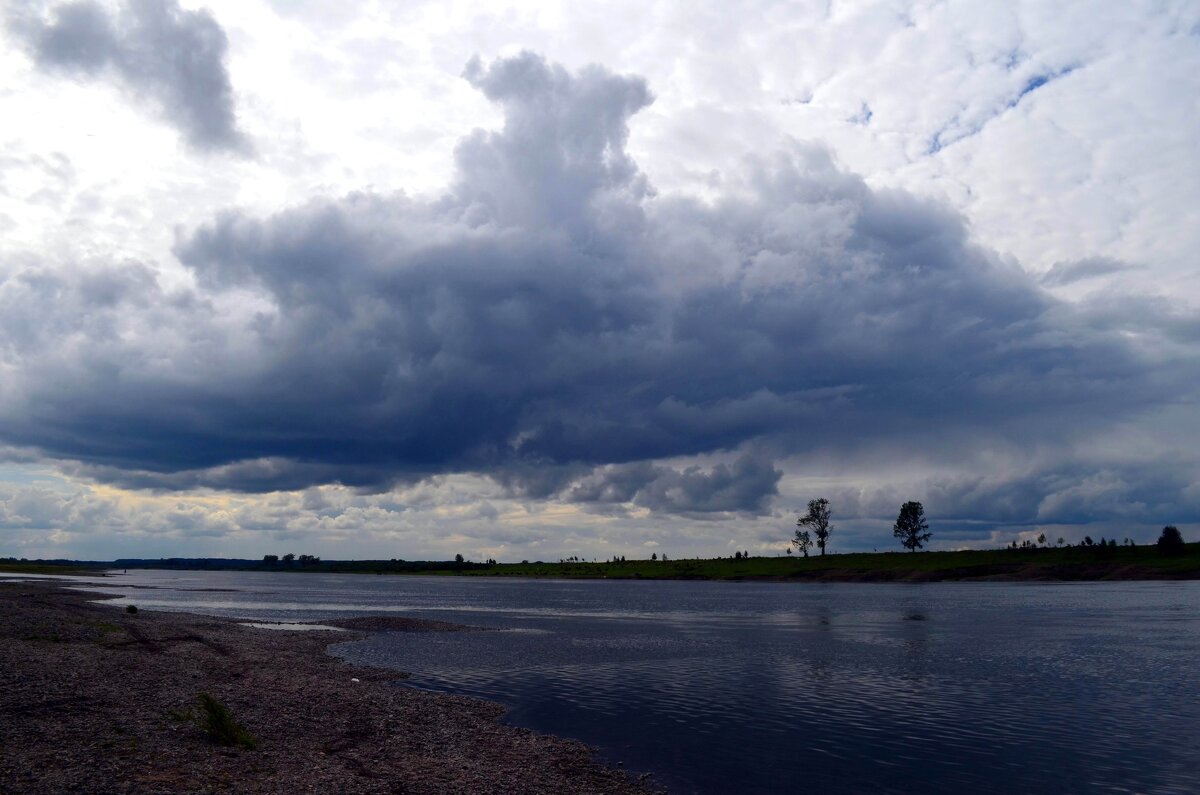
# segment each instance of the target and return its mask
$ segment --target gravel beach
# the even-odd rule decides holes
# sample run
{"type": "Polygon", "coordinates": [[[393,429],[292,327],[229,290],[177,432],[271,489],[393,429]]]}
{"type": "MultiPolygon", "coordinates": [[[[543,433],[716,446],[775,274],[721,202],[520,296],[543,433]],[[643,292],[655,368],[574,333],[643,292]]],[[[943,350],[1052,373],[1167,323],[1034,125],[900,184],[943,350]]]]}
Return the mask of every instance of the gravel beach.
{"type": "MultiPolygon", "coordinates": [[[[0,583],[0,792],[5,793],[643,793],[652,791],[623,773],[596,763],[587,745],[500,724],[501,706],[482,700],[422,692],[393,685],[401,673],[349,665],[325,653],[326,645],[361,636],[352,632],[285,632],[247,627],[228,620],[188,614],[141,611],[135,614],[90,602],[101,595],[63,589],[55,583],[0,583]],[[194,717],[201,692],[217,698],[257,742],[255,751],[212,743],[194,717]]],[[[460,628],[416,621],[347,621],[358,631],[449,631],[460,628]]]]}

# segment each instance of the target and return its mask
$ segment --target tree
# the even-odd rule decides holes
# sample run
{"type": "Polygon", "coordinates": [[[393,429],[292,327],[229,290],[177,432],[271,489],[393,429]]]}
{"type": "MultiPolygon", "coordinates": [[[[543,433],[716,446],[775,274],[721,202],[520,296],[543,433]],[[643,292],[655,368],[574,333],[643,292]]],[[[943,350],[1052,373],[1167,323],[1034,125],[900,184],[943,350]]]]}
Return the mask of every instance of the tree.
{"type": "Polygon", "coordinates": [[[1037,537],[1037,543],[1042,546],[1046,546],[1047,540],[1044,532],[1037,537]]]}
{"type": "Polygon", "coordinates": [[[295,555],[292,553],[288,553],[283,556],[283,562],[288,564],[292,563],[295,559],[295,555]]]}
{"type": "Polygon", "coordinates": [[[1164,527],[1158,540],[1157,545],[1160,551],[1167,554],[1176,554],[1182,551],[1184,546],[1184,541],[1178,527],[1171,525],[1164,527]]]}
{"type": "Polygon", "coordinates": [[[455,559],[455,563],[461,564],[464,563],[464,558],[462,554],[456,554],[455,559]]]}
{"type": "Polygon", "coordinates": [[[278,555],[268,554],[263,556],[263,563],[268,565],[278,563],[279,559],[278,555]]]}
{"type": "Polygon", "coordinates": [[[657,553],[652,553],[651,560],[652,561],[657,561],[658,555],[657,557],[657,553]]]}
{"type": "Polygon", "coordinates": [[[807,514],[798,518],[796,537],[793,542],[799,545],[801,532],[811,529],[816,545],[821,551],[822,556],[826,553],[827,544],[833,528],[829,501],[825,497],[808,501],[807,514]]]}
{"type": "Polygon", "coordinates": [[[900,540],[902,546],[914,552],[925,544],[931,536],[924,515],[923,507],[920,502],[910,501],[903,504],[894,526],[894,536],[900,540]]]}
{"type": "MultiPolygon", "coordinates": [[[[802,530],[798,529],[792,542],[802,553],[804,557],[808,558],[808,551],[813,545],[811,536],[808,530],[802,530]]],[[[792,554],[790,545],[787,550],[788,554],[792,554]]]]}

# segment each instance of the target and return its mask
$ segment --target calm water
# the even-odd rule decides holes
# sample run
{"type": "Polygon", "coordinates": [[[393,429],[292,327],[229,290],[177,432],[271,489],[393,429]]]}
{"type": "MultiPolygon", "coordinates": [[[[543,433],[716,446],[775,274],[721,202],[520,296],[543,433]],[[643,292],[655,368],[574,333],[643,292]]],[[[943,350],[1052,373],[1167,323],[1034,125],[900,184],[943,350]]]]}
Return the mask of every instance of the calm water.
{"type": "Polygon", "coordinates": [[[502,629],[501,633],[385,634],[335,647],[347,659],[412,671],[410,686],[481,696],[508,705],[510,722],[583,740],[632,771],[651,771],[658,783],[677,793],[877,792],[1200,793],[1200,583],[835,585],[482,580],[367,576],[140,572],[103,583],[126,603],[270,621],[317,620],[389,611],[502,629]]]}

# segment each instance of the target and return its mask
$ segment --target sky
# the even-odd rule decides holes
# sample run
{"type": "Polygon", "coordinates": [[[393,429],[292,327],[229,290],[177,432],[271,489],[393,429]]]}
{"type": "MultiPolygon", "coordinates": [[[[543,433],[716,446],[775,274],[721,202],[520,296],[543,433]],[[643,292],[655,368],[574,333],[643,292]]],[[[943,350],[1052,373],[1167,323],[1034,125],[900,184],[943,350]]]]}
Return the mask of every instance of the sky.
{"type": "Polygon", "coordinates": [[[900,549],[891,531],[902,502],[922,501],[938,548],[993,547],[1035,537],[1154,540],[1165,523],[1196,539],[1200,529],[1200,9],[1195,2],[747,2],[329,3],[301,0],[81,0],[69,3],[8,0],[0,29],[0,556],[88,558],[313,554],[328,558],[534,559],[783,554],[799,510],[819,496],[833,504],[831,551],[900,549]]]}

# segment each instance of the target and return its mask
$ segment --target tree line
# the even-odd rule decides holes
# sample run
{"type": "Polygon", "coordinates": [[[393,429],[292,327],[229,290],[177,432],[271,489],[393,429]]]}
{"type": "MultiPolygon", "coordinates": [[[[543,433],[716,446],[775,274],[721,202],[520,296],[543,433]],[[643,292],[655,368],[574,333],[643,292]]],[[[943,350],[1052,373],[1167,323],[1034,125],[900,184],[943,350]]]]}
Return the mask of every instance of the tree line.
{"type": "Polygon", "coordinates": [[[297,563],[302,566],[309,566],[318,564],[322,561],[319,556],[304,554],[297,556],[293,553],[287,553],[281,557],[273,554],[267,554],[263,556],[263,564],[268,566],[279,565],[279,564],[290,565],[297,563]]]}
{"type": "MultiPolygon", "coordinates": [[[[793,545],[804,557],[808,557],[810,549],[816,548],[825,556],[833,529],[831,503],[826,497],[809,500],[806,512],[797,518],[795,532],[786,551],[791,556],[793,545]]],[[[917,501],[906,501],[901,507],[893,528],[893,534],[903,548],[913,552],[923,548],[932,537],[922,503],[917,501]]],[[[1155,545],[1165,554],[1178,554],[1184,550],[1185,543],[1178,528],[1173,525],[1166,525],[1155,545]]],[[[1103,550],[1115,550],[1118,545],[1116,539],[1108,540],[1101,538],[1097,543],[1088,535],[1078,546],[1103,550]]],[[[1038,536],[1036,543],[1028,539],[1019,543],[1014,539],[1007,548],[1018,549],[1048,548],[1049,544],[1044,533],[1038,536]]],[[[1057,547],[1072,546],[1060,537],[1057,541],[1057,547]]],[[[1133,539],[1125,538],[1124,545],[1135,546],[1133,539]]]]}

